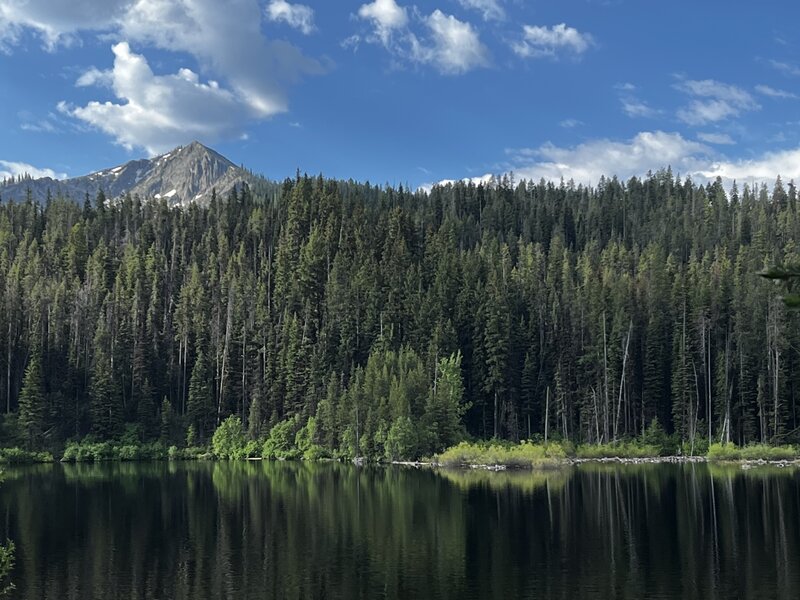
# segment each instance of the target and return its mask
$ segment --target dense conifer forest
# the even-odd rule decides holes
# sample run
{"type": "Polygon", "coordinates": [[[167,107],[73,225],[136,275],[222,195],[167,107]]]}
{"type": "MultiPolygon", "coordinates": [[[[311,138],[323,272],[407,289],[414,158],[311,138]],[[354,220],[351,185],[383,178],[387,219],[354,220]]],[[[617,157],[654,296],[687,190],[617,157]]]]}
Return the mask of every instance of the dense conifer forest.
{"type": "Polygon", "coordinates": [[[4,199],[0,207],[0,396],[3,443],[54,450],[85,436],[107,441],[125,435],[177,445],[207,445],[215,429],[231,414],[239,417],[247,439],[305,440],[329,455],[410,458],[439,451],[465,437],[515,440],[544,438],[594,444],[639,437],[655,420],[685,443],[701,445],[714,441],[785,443],[800,441],[800,329],[773,286],[756,274],[769,265],[799,260],[800,218],[796,188],[778,181],[771,187],[699,185],[664,171],[625,182],[604,178],[594,189],[565,183],[497,181],[490,185],[454,184],[424,192],[299,176],[280,185],[244,187],[203,207],[169,208],[165,200],[50,199],[45,205],[4,199]]]}

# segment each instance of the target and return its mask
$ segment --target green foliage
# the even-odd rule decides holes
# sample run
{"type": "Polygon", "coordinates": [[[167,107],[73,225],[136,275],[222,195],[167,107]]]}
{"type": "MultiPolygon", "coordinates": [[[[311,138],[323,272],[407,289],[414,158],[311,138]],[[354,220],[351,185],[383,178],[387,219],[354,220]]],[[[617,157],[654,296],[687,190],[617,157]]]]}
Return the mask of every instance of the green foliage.
{"type": "Polygon", "coordinates": [[[316,436],[316,419],[313,417],[309,417],[305,425],[298,430],[295,436],[295,445],[301,457],[305,460],[316,460],[326,456],[326,451],[315,442],[316,436]]]}
{"type": "Polygon", "coordinates": [[[197,442],[197,434],[196,429],[194,424],[190,424],[187,429],[186,440],[186,446],[189,447],[195,446],[197,442]]]}
{"type": "Polygon", "coordinates": [[[61,462],[74,462],[119,461],[134,461],[163,460],[168,457],[167,449],[160,442],[142,443],[127,438],[117,442],[98,442],[91,438],[87,438],[79,442],[72,441],[68,443],[61,458],[61,462]]]}
{"type": "Polygon", "coordinates": [[[48,452],[23,450],[23,449],[13,447],[0,449],[0,463],[16,464],[31,463],[46,463],[53,462],[53,456],[48,452]]]}
{"type": "Polygon", "coordinates": [[[19,400],[19,409],[18,424],[22,431],[29,449],[36,447],[42,435],[44,427],[46,400],[44,386],[44,380],[41,363],[41,354],[39,348],[35,348],[25,372],[19,400]]]}
{"type": "Polygon", "coordinates": [[[800,459],[800,452],[795,446],[771,446],[764,444],[757,444],[745,446],[740,448],[734,444],[712,443],[708,450],[707,456],[708,460],[717,462],[746,460],[747,461],[790,461],[800,459]]]}
{"type": "Polygon", "coordinates": [[[525,441],[515,445],[505,445],[494,443],[476,444],[463,442],[435,456],[435,461],[445,466],[452,467],[479,466],[502,466],[514,468],[537,468],[560,465],[568,458],[562,446],[556,443],[540,444],[525,441]]]}
{"type": "Polygon", "coordinates": [[[385,456],[387,460],[392,461],[410,460],[419,456],[418,447],[418,435],[410,418],[406,416],[402,416],[395,419],[387,434],[385,444],[385,456]]]}
{"type": "Polygon", "coordinates": [[[614,458],[633,459],[658,457],[663,454],[663,446],[647,443],[644,440],[640,441],[636,441],[602,444],[590,444],[577,446],[576,455],[577,458],[591,459],[614,458]]]}
{"type": "MultiPolygon", "coordinates": [[[[461,370],[462,360],[462,353],[458,352],[449,357],[441,359],[437,366],[437,376],[426,406],[424,420],[426,427],[426,453],[435,453],[455,444],[465,437],[466,433],[463,418],[470,405],[463,402],[464,388],[461,370]]],[[[411,451],[414,446],[409,446],[406,451],[411,451]]],[[[413,430],[413,426],[409,421],[408,426],[413,430]]]]}
{"type": "Polygon", "coordinates": [[[793,294],[800,259],[796,188],[782,184],[725,190],[720,181],[699,185],[665,171],[623,182],[607,178],[592,188],[503,179],[490,186],[459,183],[419,192],[300,176],[279,184],[265,182],[204,204],[170,208],[165,200],[128,200],[82,205],[56,197],[44,207],[7,198],[0,205],[0,329],[5,357],[0,435],[6,445],[49,450],[92,433],[97,443],[118,441],[127,424],[137,424],[138,440],[121,446],[160,441],[164,447],[188,445],[209,443],[215,425],[231,414],[241,417],[243,434],[263,452],[265,438],[275,425],[298,418],[286,440],[277,434],[266,454],[370,458],[432,454],[466,439],[547,439],[586,445],[644,436],[644,443],[672,452],[704,454],[710,440],[729,439],[739,445],[800,442],[792,408],[800,377],[791,348],[800,347],[800,321],[775,296],[773,285],[753,275],[772,263],[789,266],[766,273],[793,294]],[[313,416],[314,426],[295,439],[313,416]],[[417,441],[406,435],[410,421],[417,441]]]}
{"type": "Polygon", "coordinates": [[[764,278],[782,284],[786,291],[783,297],[783,301],[787,308],[794,310],[800,309],[800,293],[798,293],[798,283],[800,283],[800,264],[792,264],[784,266],[780,264],[761,271],[759,275],[764,278]]]}
{"type": "Polygon", "coordinates": [[[222,422],[213,434],[211,444],[213,454],[218,458],[227,459],[237,459],[245,456],[245,448],[247,441],[243,431],[241,419],[236,416],[230,416],[222,422]]]}
{"type": "MultiPolygon", "coordinates": [[[[204,352],[200,349],[197,354],[191,374],[189,386],[187,406],[187,416],[190,426],[194,428],[195,435],[201,443],[207,439],[213,426],[214,412],[214,406],[212,394],[204,352]]],[[[187,445],[194,445],[194,440],[191,444],[187,441],[187,445]]]]}
{"type": "Polygon", "coordinates": [[[712,443],[708,449],[706,457],[711,461],[736,461],[741,459],[741,450],[734,444],[730,443],[726,444],[722,443],[712,443]]]}
{"type": "Polygon", "coordinates": [[[15,589],[15,585],[10,580],[10,575],[15,563],[15,544],[9,540],[5,545],[0,545],[0,597],[6,597],[15,589]]]}
{"type": "MultiPolygon", "coordinates": [[[[299,458],[301,454],[295,444],[296,437],[299,435],[299,418],[295,417],[278,423],[273,427],[263,445],[261,456],[266,459],[292,459],[299,458]]],[[[302,438],[308,437],[305,434],[302,438]]]]}
{"type": "Polygon", "coordinates": [[[661,455],[665,455],[674,454],[676,447],[675,441],[667,433],[656,416],[654,417],[650,424],[638,441],[644,446],[658,448],[661,455]]]}

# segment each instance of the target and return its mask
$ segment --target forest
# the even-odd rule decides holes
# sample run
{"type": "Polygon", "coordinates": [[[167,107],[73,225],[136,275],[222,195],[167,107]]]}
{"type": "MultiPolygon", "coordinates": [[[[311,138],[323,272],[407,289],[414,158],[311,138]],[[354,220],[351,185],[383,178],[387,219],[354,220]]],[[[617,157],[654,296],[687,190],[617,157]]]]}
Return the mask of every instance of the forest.
{"type": "Polygon", "coordinates": [[[794,184],[724,186],[720,180],[702,186],[665,170],[625,182],[603,178],[596,187],[501,177],[486,185],[460,183],[419,191],[298,175],[280,184],[243,186],[205,205],[171,208],[164,199],[51,198],[43,205],[19,198],[0,202],[0,396],[2,445],[59,451],[71,441],[132,439],[181,447],[208,445],[215,430],[234,415],[246,441],[272,444],[275,455],[301,441],[319,455],[336,457],[413,458],[439,452],[463,439],[550,439],[592,444],[634,439],[656,422],[678,440],[702,447],[717,441],[784,444],[800,442],[800,328],[773,285],[757,275],[768,266],[799,261],[800,216],[794,184]]]}

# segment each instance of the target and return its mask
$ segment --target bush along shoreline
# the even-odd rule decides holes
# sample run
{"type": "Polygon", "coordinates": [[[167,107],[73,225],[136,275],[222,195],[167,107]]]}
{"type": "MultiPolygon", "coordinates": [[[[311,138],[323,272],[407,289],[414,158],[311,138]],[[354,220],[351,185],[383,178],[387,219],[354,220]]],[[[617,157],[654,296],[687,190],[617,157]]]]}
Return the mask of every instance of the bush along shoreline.
{"type": "MultiPolygon", "coordinates": [[[[643,463],[718,462],[757,464],[800,465],[800,446],[753,444],[740,447],[732,443],[709,443],[705,440],[695,440],[694,444],[682,444],[673,436],[668,436],[656,421],[638,438],[600,444],[583,444],[576,446],[570,441],[533,439],[516,443],[498,440],[459,442],[423,458],[413,442],[414,432],[400,425],[386,432],[383,453],[379,455],[357,452],[355,439],[350,447],[333,451],[318,443],[319,433],[315,418],[302,422],[296,417],[276,423],[266,436],[255,440],[247,434],[239,417],[231,416],[221,422],[206,446],[198,442],[190,431],[185,447],[168,446],[162,441],[142,442],[134,429],[127,431],[116,441],[99,441],[89,436],[81,440],[68,442],[59,460],[66,463],[112,461],[211,460],[329,460],[352,461],[358,464],[394,464],[448,468],[519,469],[543,469],[589,462],[643,463]]],[[[33,451],[13,447],[0,449],[0,464],[51,463],[55,460],[51,452],[33,451]]]]}

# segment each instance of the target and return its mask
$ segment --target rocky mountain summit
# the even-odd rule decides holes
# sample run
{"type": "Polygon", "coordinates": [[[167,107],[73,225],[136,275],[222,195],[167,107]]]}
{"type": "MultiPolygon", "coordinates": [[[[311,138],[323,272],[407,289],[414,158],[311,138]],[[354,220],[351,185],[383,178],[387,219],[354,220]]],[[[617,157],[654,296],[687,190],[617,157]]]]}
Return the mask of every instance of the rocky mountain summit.
{"type": "Polygon", "coordinates": [[[234,186],[250,180],[250,174],[215,151],[196,141],[179,147],[165,154],[148,159],[135,160],[84,176],[61,180],[46,178],[33,179],[25,178],[10,180],[0,184],[0,199],[5,200],[24,200],[30,195],[35,201],[44,201],[49,193],[52,197],[61,196],[81,201],[87,193],[92,199],[101,189],[109,200],[120,198],[129,193],[144,199],[168,199],[169,205],[182,205],[193,202],[201,202],[209,200],[214,189],[218,195],[226,195],[234,186]]]}

